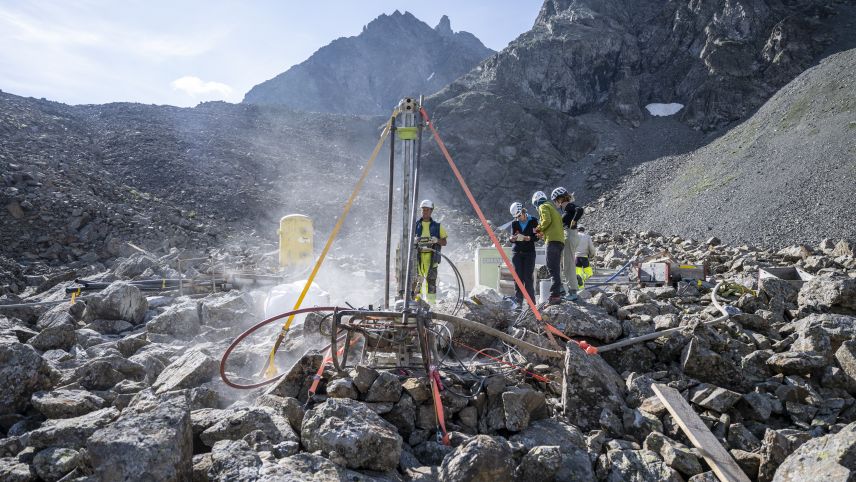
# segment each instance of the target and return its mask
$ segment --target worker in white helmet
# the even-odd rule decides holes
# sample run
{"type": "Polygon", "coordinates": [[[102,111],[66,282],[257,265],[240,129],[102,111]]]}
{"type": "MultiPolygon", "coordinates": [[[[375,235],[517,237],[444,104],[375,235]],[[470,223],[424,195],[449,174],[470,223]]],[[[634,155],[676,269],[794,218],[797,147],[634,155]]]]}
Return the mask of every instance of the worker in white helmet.
{"type": "Polygon", "coordinates": [[[576,301],[578,297],[577,292],[579,288],[576,275],[576,252],[579,240],[578,237],[577,224],[584,212],[583,208],[575,204],[574,193],[569,192],[563,187],[558,187],[551,192],[551,199],[556,207],[562,212],[562,222],[565,232],[565,243],[562,255],[562,263],[563,275],[567,284],[567,292],[563,299],[570,301],[576,301]]]}
{"type": "Polygon", "coordinates": [[[432,215],[434,208],[434,202],[426,199],[421,202],[422,217],[420,221],[416,223],[415,238],[420,249],[417,268],[417,278],[413,291],[417,291],[423,294],[422,299],[431,304],[436,303],[437,276],[438,268],[441,259],[440,252],[441,248],[447,244],[447,234],[445,228],[438,222],[432,219],[432,215]]]}
{"type": "MultiPolygon", "coordinates": [[[[514,269],[532,300],[535,300],[534,285],[534,272],[536,256],[535,247],[536,236],[535,229],[539,223],[538,219],[528,214],[521,202],[513,202],[510,207],[510,213],[514,217],[510,227],[513,254],[512,259],[514,269]]],[[[525,295],[515,283],[515,298],[518,304],[522,305],[525,295]]]]}

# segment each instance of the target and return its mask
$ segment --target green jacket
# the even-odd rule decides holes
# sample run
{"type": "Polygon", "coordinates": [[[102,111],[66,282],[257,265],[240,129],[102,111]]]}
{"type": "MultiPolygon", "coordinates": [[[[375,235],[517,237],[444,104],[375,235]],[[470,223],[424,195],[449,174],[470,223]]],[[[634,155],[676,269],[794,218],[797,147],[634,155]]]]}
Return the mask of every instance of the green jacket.
{"type": "Polygon", "coordinates": [[[561,215],[555,207],[549,201],[541,204],[538,208],[539,216],[540,220],[538,228],[544,235],[544,243],[554,241],[565,243],[565,238],[561,215]]]}

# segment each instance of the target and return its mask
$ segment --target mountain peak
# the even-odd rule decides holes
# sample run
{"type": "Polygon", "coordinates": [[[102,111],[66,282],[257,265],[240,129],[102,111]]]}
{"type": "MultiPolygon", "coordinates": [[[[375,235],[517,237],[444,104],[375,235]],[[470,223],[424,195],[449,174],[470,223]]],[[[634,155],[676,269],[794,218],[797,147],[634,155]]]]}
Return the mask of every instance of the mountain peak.
{"type": "Polygon", "coordinates": [[[452,36],[454,33],[451,27],[450,20],[447,15],[443,15],[440,20],[435,29],[440,35],[445,36],[452,36]]]}
{"type": "Polygon", "coordinates": [[[308,111],[362,114],[384,114],[404,96],[416,93],[433,93],[469,71],[494,52],[485,46],[473,35],[465,32],[453,32],[448,16],[443,15],[436,27],[432,28],[409,12],[396,10],[390,14],[382,14],[366,25],[359,36],[341,38],[320,49],[308,59],[274,78],[253,87],[245,96],[244,103],[286,105],[295,109],[308,111]],[[410,66],[405,72],[389,75],[389,67],[405,63],[410,66]]]}

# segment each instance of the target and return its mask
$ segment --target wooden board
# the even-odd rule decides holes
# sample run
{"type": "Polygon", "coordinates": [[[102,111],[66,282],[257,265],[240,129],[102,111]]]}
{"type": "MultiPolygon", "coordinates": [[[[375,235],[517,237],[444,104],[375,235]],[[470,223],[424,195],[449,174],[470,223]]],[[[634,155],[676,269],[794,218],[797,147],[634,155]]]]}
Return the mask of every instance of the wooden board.
{"type": "Polygon", "coordinates": [[[676,389],[660,384],[653,384],[652,389],[693,444],[701,453],[719,479],[725,482],[750,482],[750,480],[740,468],[736,462],[719,442],[687,402],[676,389]]]}

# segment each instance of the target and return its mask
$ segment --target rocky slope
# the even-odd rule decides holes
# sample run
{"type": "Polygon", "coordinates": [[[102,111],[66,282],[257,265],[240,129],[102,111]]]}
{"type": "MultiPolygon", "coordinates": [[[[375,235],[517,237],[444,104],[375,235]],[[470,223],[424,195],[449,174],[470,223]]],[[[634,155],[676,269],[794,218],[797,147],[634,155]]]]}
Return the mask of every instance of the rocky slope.
{"type": "Polygon", "coordinates": [[[395,11],[392,15],[382,15],[368,24],[358,36],[338,39],[314,53],[309,59],[290,68],[285,72],[252,88],[245,96],[244,103],[288,106],[299,110],[317,112],[387,115],[402,97],[433,93],[469,71],[493,52],[469,32],[453,32],[448,17],[443,16],[438,25],[433,29],[408,12],[395,11]]]}
{"type": "Polygon", "coordinates": [[[705,238],[710,231],[722,232],[726,240],[778,245],[786,244],[799,237],[805,242],[819,242],[823,237],[852,237],[856,218],[856,205],[852,200],[856,187],[856,102],[853,92],[856,87],[856,49],[833,55],[802,74],[783,88],[746,121],[702,148],[687,154],[666,157],[643,165],[627,174],[621,183],[603,198],[605,205],[589,218],[597,225],[651,229],[705,238]]]}
{"type": "MultiPolygon", "coordinates": [[[[174,247],[202,249],[222,245],[226,239],[252,236],[258,230],[262,237],[274,242],[279,216],[300,211],[318,218],[319,229],[330,229],[334,220],[320,214],[344,201],[340,192],[349,192],[378,135],[379,119],[299,113],[281,108],[211,103],[188,109],[134,104],[111,104],[95,106],[70,106],[0,93],[0,254],[17,259],[67,264],[82,260],[82,265],[115,257],[127,240],[152,250],[174,247]]],[[[361,199],[367,202],[375,192],[368,188],[361,199]]],[[[378,192],[376,201],[379,206],[386,195],[378,192]]],[[[382,177],[377,169],[371,180],[382,177]]]]}
{"type": "MultiPolygon", "coordinates": [[[[169,257],[157,259],[137,254],[95,277],[110,285],[77,301],[0,311],[0,360],[0,407],[0,479],[5,481],[108,480],[436,480],[444,482],[483,480],[660,480],[701,482],[714,479],[709,466],[654,394],[652,384],[663,384],[680,391],[751,480],[808,480],[823,472],[835,481],[856,469],[851,455],[856,448],[856,259],[847,241],[775,251],[627,232],[595,234],[599,261],[608,266],[620,266],[632,255],[647,256],[668,251],[681,260],[708,264],[714,279],[735,282],[719,295],[730,308],[730,320],[711,323],[720,314],[710,303],[710,289],[690,281],[662,287],[613,286],[586,292],[583,301],[544,308],[544,318],[571,337],[598,345],[667,328],[683,327],[678,334],[591,356],[572,342],[561,348],[564,357],[541,358],[469,331],[432,326],[444,344],[453,344],[440,362],[441,396],[450,445],[440,444],[428,381],[419,369],[383,370],[361,365],[347,371],[325,370],[314,398],[307,394],[323,355],[312,351],[287,368],[300,345],[316,338],[319,318],[293,328],[279,355],[286,376],[268,387],[247,391],[232,390],[218,377],[218,360],[231,339],[262,316],[263,291],[188,294],[141,292],[139,283],[170,271],[169,257]],[[795,263],[817,277],[798,288],[782,280],[757,281],[757,267],[795,263]],[[473,355],[472,351],[488,347],[516,368],[473,355]]],[[[463,302],[461,315],[545,347],[552,346],[532,315],[516,316],[490,289],[480,289],[463,302]]],[[[274,324],[236,348],[225,369],[234,383],[254,380],[279,327],[274,324]]],[[[219,258],[190,267],[184,275],[204,274],[224,261],[219,258]]],[[[67,282],[33,299],[61,297],[67,282]]],[[[451,301],[437,308],[451,311],[451,301]]]]}
{"type": "MultiPolygon", "coordinates": [[[[854,44],[853,2],[817,1],[786,2],[758,0],[703,2],[643,2],[547,0],[532,30],[427,101],[438,127],[444,133],[479,199],[491,200],[491,212],[502,215],[512,198],[527,199],[534,190],[567,183],[584,202],[594,202],[613,180],[639,163],[696,149],[750,114],[781,87],[821,57],[854,44]],[[673,118],[651,118],[643,106],[660,102],[677,102],[686,106],[673,118]],[[594,163],[604,161],[612,166],[605,173],[594,163]],[[641,129],[651,136],[640,136],[641,129]]],[[[440,156],[432,153],[429,162],[438,185],[448,185],[452,179],[440,156]]]]}

